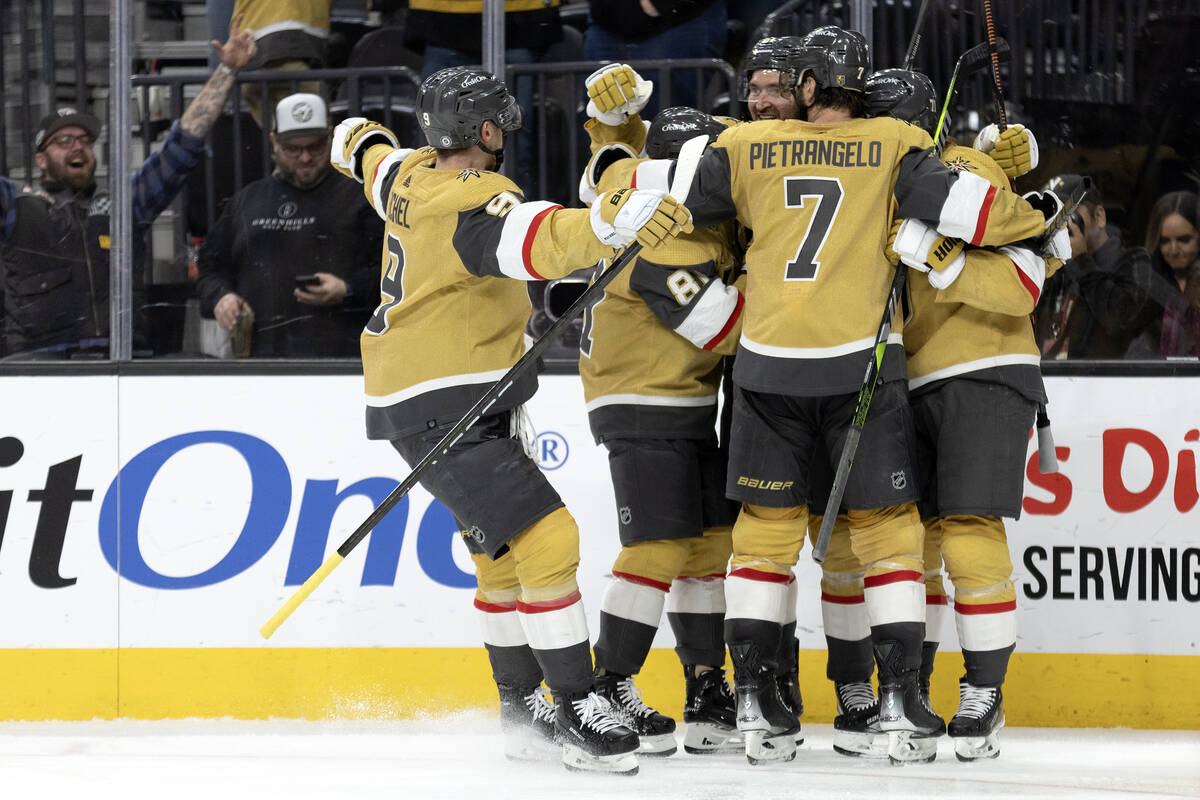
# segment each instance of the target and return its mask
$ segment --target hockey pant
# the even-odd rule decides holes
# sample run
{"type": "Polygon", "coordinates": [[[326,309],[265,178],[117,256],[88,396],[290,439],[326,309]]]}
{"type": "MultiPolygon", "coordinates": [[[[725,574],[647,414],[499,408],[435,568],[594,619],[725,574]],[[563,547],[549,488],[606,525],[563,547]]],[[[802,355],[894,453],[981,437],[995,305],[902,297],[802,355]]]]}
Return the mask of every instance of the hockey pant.
{"type": "MultiPolygon", "coordinates": [[[[903,657],[897,667],[906,671],[919,669],[924,629],[924,604],[922,553],[923,531],[914,502],[879,509],[847,511],[850,553],[865,567],[863,595],[872,642],[894,642],[902,647],[903,657]]],[[[788,583],[802,547],[808,521],[808,507],[774,508],[744,504],[734,528],[732,565],[726,589],[727,604],[726,637],[728,642],[752,641],[762,655],[779,652],[783,626],[787,615],[788,583]]],[[[778,660],[763,656],[767,665],[776,670],[780,667],[778,660]]]]}
{"type": "Polygon", "coordinates": [[[676,650],[681,663],[719,667],[724,664],[725,574],[731,551],[731,528],[708,528],[701,537],[637,542],[623,546],[612,569],[613,578],[605,594],[601,610],[600,632],[595,647],[596,664],[609,673],[632,675],[638,673],[644,664],[658,627],[664,607],[677,643],[676,650]]]}
{"type": "Polygon", "coordinates": [[[494,561],[483,554],[472,554],[478,585],[474,604],[480,614],[484,640],[497,684],[530,689],[544,680],[554,692],[572,693],[587,690],[591,684],[591,659],[586,618],[575,576],[579,560],[579,537],[577,525],[567,510],[560,507],[511,539],[508,551],[494,561]]]}

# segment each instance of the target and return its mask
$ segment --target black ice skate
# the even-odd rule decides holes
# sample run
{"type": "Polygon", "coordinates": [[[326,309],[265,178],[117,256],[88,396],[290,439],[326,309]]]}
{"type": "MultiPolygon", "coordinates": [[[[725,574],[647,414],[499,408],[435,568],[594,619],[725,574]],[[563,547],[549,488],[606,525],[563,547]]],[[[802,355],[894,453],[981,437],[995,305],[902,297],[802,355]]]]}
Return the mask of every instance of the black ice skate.
{"type": "Polygon", "coordinates": [[[633,731],[621,724],[608,702],[594,692],[580,692],[556,696],[556,739],[562,744],[562,761],[568,770],[584,772],[599,772],[633,775],[639,771],[635,752],[638,747],[638,737],[633,731]]]}
{"type": "MultiPolygon", "coordinates": [[[[936,759],[938,737],[899,737],[894,746],[889,742],[888,756],[895,763],[930,763],[936,759]]],[[[936,716],[932,709],[930,697],[930,682],[928,674],[922,671],[918,677],[919,700],[926,711],[936,716]]]]}
{"type": "Polygon", "coordinates": [[[498,687],[501,705],[500,715],[501,727],[505,740],[505,756],[511,760],[520,761],[551,759],[559,755],[561,748],[555,741],[555,707],[547,698],[541,686],[525,689],[501,685],[498,687]]]}
{"type": "MultiPolygon", "coordinates": [[[[798,679],[798,664],[783,674],[777,676],[776,680],[780,696],[784,704],[796,719],[798,725],[804,712],[803,700],[798,679]]],[[[803,731],[796,733],[796,745],[804,744],[803,731]]]]}
{"type": "Polygon", "coordinates": [[[684,747],[686,752],[694,754],[706,754],[740,752],[744,751],[744,740],[737,728],[734,697],[722,669],[711,669],[695,675],[695,666],[685,665],[686,700],[683,715],[686,728],[684,747]]]}
{"type": "Polygon", "coordinates": [[[637,734],[640,741],[638,752],[643,755],[661,757],[670,756],[676,752],[675,721],[645,704],[632,676],[606,674],[594,676],[593,687],[596,693],[608,701],[618,719],[637,734]]]}
{"type": "Polygon", "coordinates": [[[734,664],[737,708],[737,725],[744,737],[747,760],[753,765],[775,761],[788,762],[795,758],[796,746],[795,738],[800,732],[799,724],[779,695],[778,685],[771,668],[760,661],[757,645],[749,642],[736,642],[729,645],[734,664]]]}
{"type": "Polygon", "coordinates": [[[922,700],[918,669],[904,670],[904,647],[899,641],[889,640],[875,644],[875,653],[879,671],[880,688],[879,697],[879,715],[871,728],[889,734],[889,758],[895,763],[909,763],[918,760],[913,748],[919,747],[928,756],[928,743],[910,744],[910,740],[939,737],[946,733],[945,722],[922,700]]]}
{"type": "Polygon", "coordinates": [[[965,679],[960,679],[960,700],[958,708],[948,727],[949,736],[954,740],[956,756],[961,761],[971,761],[986,758],[995,758],[999,756],[998,732],[1004,723],[1003,699],[1000,687],[975,687],[965,679]]]}
{"type": "Polygon", "coordinates": [[[834,732],[833,749],[840,754],[853,757],[886,758],[888,753],[888,738],[886,734],[871,730],[871,723],[878,714],[879,705],[870,681],[834,683],[837,702],[837,715],[834,721],[834,732]]]}

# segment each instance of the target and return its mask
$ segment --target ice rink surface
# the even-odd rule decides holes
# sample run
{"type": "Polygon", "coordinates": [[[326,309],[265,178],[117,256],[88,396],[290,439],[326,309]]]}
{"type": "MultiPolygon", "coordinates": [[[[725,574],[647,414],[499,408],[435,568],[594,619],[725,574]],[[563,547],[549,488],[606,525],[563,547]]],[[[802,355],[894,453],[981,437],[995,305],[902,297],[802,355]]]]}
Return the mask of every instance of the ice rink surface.
{"type": "Polygon", "coordinates": [[[693,757],[680,751],[668,759],[642,759],[640,774],[630,777],[570,774],[557,764],[513,764],[503,758],[497,718],[475,713],[427,721],[339,722],[196,720],[0,724],[0,797],[11,799],[105,798],[139,800],[340,798],[419,800],[423,798],[519,798],[523,800],[771,800],[786,798],[972,798],[1200,798],[1200,732],[1005,728],[999,760],[959,764],[948,741],[943,738],[935,764],[903,767],[839,756],[831,750],[831,726],[805,725],[806,742],[791,764],[753,768],[740,756],[693,757]]]}

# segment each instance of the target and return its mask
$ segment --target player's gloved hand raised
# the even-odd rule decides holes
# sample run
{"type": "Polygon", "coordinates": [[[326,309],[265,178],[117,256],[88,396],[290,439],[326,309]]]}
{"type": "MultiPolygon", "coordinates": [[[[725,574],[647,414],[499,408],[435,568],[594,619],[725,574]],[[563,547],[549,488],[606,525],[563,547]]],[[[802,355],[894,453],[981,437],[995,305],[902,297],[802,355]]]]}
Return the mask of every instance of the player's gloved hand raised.
{"type": "Polygon", "coordinates": [[[957,271],[961,271],[965,258],[963,241],[956,238],[943,236],[934,228],[919,220],[913,219],[905,219],[900,224],[891,247],[902,262],[910,267],[924,272],[953,270],[956,278],[957,271]]]}
{"type": "Polygon", "coordinates": [[[1021,124],[1014,124],[1002,132],[994,122],[981,130],[974,143],[974,148],[990,155],[1003,170],[1010,181],[1037,168],[1039,161],[1039,151],[1036,139],[1031,131],[1021,124]]]}
{"type": "Polygon", "coordinates": [[[624,123],[629,115],[639,113],[645,106],[653,90],[653,83],[644,79],[628,65],[614,63],[601,68],[589,75],[585,82],[589,98],[587,109],[588,115],[606,125],[616,126],[624,123]]]}
{"type": "Polygon", "coordinates": [[[353,117],[345,119],[335,127],[332,137],[330,157],[331,165],[341,173],[363,183],[362,166],[362,157],[371,146],[378,144],[388,144],[396,148],[400,146],[396,137],[389,129],[380,124],[361,117],[353,117]]]}
{"type": "Polygon", "coordinates": [[[605,244],[615,247],[623,246],[636,239],[645,247],[653,247],[682,232],[691,232],[693,228],[691,213],[686,207],[667,194],[657,191],[626,188],[601,194],[591,205],[590,217],[592,229],[599,240],[605,244]]]}
{"type": "Polygon", "coordinates": [[[1065,226],[1050,236],[1043,246],[1042,255],[1046,260],[1056,259],[1062,262],[1070,260],[1073,252],[1069,233],[1065,226]]]}

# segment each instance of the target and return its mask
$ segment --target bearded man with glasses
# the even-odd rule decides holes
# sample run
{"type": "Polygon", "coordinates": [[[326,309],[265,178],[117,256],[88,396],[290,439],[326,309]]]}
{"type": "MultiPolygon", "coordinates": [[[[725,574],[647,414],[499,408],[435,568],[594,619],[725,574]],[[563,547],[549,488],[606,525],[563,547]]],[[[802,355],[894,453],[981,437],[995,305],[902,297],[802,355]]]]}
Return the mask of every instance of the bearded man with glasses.
{"type": "MultiPolygon", "coordinates": [[[[73,108],[60,108],[41,120],[33,142],[41,180],[24,188],[8,177],[0,177],[0,289],[4,299],[0,343],[0,356],[13,359],[105,358],[109,343],[109,269],[111,196],[96,181],[95,143],[102,130],[99,118],[73,108]]],[[[237,73],[255,53],[253,31],[241,30],[241,17],[233,21],[227,43],[212,42],[221,62],[156,152],[152,153],[131,178],[133,239],[133,342],[135,355],[149,351],[142,318],[145,235],[156,217],[171,202],[205,154],[205,140],[223,105],[237,73]]]]}

